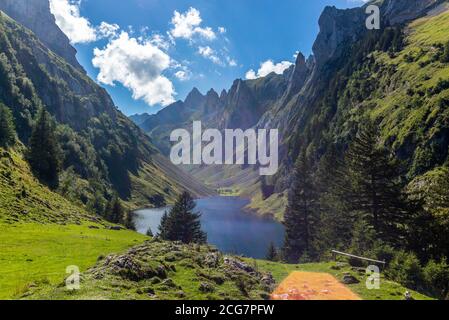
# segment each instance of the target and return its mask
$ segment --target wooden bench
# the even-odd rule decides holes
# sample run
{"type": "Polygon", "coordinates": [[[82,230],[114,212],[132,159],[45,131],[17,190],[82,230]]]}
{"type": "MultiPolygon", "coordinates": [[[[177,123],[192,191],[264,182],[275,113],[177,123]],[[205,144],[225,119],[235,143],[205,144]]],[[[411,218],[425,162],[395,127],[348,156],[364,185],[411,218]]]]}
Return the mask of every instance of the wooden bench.
{"type": "Polygon", "coordinates": [[[362,257],[346,253],[335,250],[332,250],[333,258],[335,261],[337,255],[340,255],[356,259],[373,263],[383,265],[381,266],[385,267],[386,263],[385,261],[381,261],[367,258],[362,257]]]}

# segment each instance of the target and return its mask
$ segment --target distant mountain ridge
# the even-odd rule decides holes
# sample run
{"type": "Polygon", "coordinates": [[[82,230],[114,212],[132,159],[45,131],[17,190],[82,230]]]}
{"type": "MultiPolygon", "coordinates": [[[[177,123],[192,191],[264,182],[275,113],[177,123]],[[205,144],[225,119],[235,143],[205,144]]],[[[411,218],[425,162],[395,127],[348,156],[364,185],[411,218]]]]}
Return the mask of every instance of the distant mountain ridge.
{"type": "MultiPolygon", "coordinates": [[[[357,106],[361,104],[352,88],[355,80],[366,86],[368,79],[355,79],[363,74],[363,68],[375,68],[371,63],[384,64],[375,53],[384,50],[401,57],[405,55],[399,47],[400,34],[408,36],[406,26],[411,22],[423,17],[447,1],[439,0],[386,0],[370,2],[359,8],[341,10],[334,7],[326,7],[319,20],[320,31],[313,46],[313,55],[306,59],[300,52],[295,64],[281,75],[274,74],[255,80],[236,80],[228,92],[223,92],[218,100],[214,92],[199,96],[196,89],[192,92],[196,97],[196,105],[185,107],[186,102],[178,102],[151,116],[140,125],[150,136],[158,148],[166,155],[169,151],[169,133],[175,128],[182,127],[189,128],[193,120],[202,120],[204,127],[217,128],[279,128],[281,138],[280,157],[282,164],[278,175],[267,182],[273,185],[276,193],[282,193],[289,185],[289,176],[294,160],[301,150],[309,150],[318,161],[332,142],[344,148],[356,131],[358,118],[352,119],[346,112],[362,113],[377,112],[373,106],[381,105],[388,97],[373,101],[370,92],[382,94],[393,88],[380,88],[380,82],[369,78],[370,89],[356,93],[371,107],[357,111],[357,106]],[[382,29],[378,31],[368,31],[365,24],[366,17],[365,8],[371,4],[379,4],[382,17],[382,29]],[[210,108],[206,104],[206,99],[213,99],[210,108]]],[[[253,197],[260,191],[260,177],[254,174],[253,169],[244,166],[240,168],[221,166],[209,167],[202,166],[188,169],[199,178],[219,187],[236,187],[241,194],[253,197]]],[[[428,137],[422,136],[414,142],[415,149],[397,137],[388,137],[385,132],[385,143],[392,145],[401,158],[411,162],[417,162],[416,146],[421,143],[425,145],[433,141],[428,137]]],[[[443,146],[433,151],[438,159],[445,158],[443,150],[448,141],[442,140],[443,146]]],[[[385,81],[391,78],[386,64],[376,77],[385,77],[385,81]]],[[[396,79],[396,92],[404,90],[401,83],[407,79],[396,79]]],[[[377,116],[376,121],[385,126],[381,119],[388,119],[387,115],[377,116]]],[[[438,160],[429,165],[426,170],[442,163],[438,160]]],[[[422,173],[424,169],[411,173],[411,176],[422,173]]],[[[438,65],[435,70],[445,68],[438,65]]]]}

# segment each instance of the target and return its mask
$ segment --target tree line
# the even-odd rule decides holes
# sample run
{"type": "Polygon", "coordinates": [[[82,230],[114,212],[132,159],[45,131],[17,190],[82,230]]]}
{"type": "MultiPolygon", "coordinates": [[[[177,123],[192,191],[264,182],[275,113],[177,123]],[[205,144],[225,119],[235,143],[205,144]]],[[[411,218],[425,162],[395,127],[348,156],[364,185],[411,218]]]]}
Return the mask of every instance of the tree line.
{"type": "MultiPolygon", "coordinates": [[[[42,107],[36,115],[26,150],[25,157],[35,177],[42,183],[54,190],[58,190],[62,170],[63,154],[56,133],[57,125],[49,113],[42,107]]],[[[93,212],[99,213],[103,218],[112,223],[121,224],[130,229],[135,229],[133,218],[133,213],[125,209],[118,195],[112,195],[110,199],[105,203],[99,203],[104,200],[93,199],[87,206],[93,212]]],[[[13,147],[18,141],[13,115],[9,107],[0,102],[0,147],[6,149],[13,147]]]]}
{"type": "Polygon", "coordinates": [[[341,153],[335,145],[329,148],[326,154],[319,160],[313,159],[306,152],[302,152],[297,159],[288,199],[288,204],[285,214],[285,225],[286,233],[283,248],[278,252],[271,246],[267,257],[271,259],[281,259],[289,263],[320,261],[329,258],[330,249],[346,250],[351,253],[387,261],[390,268],[386,271],[392,278],[414,289],[420,289],[443,299],[449,294],[449,267],[446,260],[449,255],[449,170],[446,166],[440,169],[440,178],[430,182],[415,182],[419,186],[430,186],[427,190],[411,188],[405,176],[402,163],[381,143],[379,129],[371,120],[365,120],[348,149],[341,153]]]}

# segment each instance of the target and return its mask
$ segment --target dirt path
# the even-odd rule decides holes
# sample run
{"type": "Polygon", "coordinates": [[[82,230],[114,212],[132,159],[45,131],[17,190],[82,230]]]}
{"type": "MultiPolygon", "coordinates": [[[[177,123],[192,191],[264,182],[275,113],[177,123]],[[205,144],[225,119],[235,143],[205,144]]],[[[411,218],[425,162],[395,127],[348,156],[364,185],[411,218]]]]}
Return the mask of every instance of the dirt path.
{"type": "Polygon", "coordinates": [[[362,300],[359,296],[355,294],[348,288],[337,280],[332,275],[324,273],[294,272],[282,282],[272,295],[272,300],[362,300]]]}

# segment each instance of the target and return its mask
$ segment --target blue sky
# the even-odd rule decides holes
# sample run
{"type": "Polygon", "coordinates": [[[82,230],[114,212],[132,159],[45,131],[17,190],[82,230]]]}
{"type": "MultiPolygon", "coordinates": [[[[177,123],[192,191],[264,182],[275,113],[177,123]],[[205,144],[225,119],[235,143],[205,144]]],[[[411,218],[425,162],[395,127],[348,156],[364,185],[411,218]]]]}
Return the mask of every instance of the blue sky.
{"type": "Polygon", "coordinates": [[[301,50],[307,57],[311,52],[311,48],[318,31],[318,18],[326,4],[344,8],[360,5],[361,1],[351,0],[142,0],[50,0],[52,10],[60,27],[68,36],[78,51],[78,58],[89,74],[108,90],[118,107],[127,115],[146,112],[153,113],[175,100],[183,99],[194,86],[204,93],[213,87],[217,92],[229,88],[235,79],[262,76],[270,71],[281,72],[293,62],[295,53],[301,50]]]}

